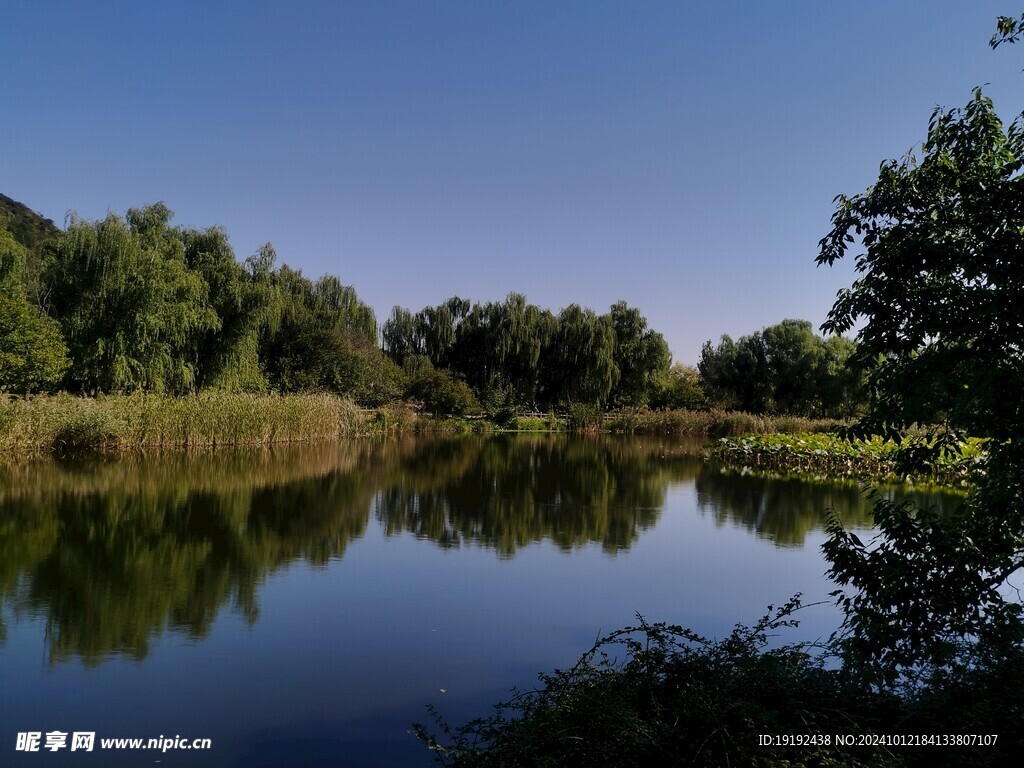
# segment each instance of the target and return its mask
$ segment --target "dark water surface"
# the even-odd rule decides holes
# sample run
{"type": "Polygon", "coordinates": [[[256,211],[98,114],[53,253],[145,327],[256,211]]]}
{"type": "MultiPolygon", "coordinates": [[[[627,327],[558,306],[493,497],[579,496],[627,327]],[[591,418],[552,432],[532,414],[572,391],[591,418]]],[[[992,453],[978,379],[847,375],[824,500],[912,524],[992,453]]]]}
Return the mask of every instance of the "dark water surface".
{"type": "MultiPolygon", "coordinates": [[[[801,591],[809,601],[828,599],[821,546],[824,509],[834,508],[852,528],[868,526],[868,508],[857,485],[771,479],[725,472],[702,462],[693,444],[655,439],[546,436],[471,437],[313,445],[189,456],[166,455],[87,463],[41,463],[0,469],[0,765],[219,766],[426,766],[432,758],[407,732],[431,701],[454,722],[485,713],[514,686],[530,687],[538,671],[570,665],[600,634],[633,622],[637,613],[719,636],[801,591]],[[180,737],[212,739],[210,751],[103,750],[99,739],[180,737]],[[39,754],[16,751],[18,732],[44,733],[39,754]],[[72,732],[96,732],[94,751],[69,750],[72,732]],[[46,751],[45,732],[68,732],[68,748],[46,751]]],[[[825,605],[806,610],[797,640],[827,636],[839,620],[835,608],[825,605]]],[[[955,506],[956,496],[931,495],[926,503],[955,506]]]]}

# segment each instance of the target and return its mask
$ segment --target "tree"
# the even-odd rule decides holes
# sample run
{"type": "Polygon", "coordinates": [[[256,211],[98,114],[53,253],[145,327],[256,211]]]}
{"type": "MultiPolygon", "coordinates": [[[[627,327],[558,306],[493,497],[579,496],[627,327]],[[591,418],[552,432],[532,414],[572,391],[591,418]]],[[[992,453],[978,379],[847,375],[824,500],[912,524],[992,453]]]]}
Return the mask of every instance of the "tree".
{"type": "Polygon", "coordinates": [[[391,311],[391,315],[384,324],[383,334],[384,338],[384,347],[393,360],[401,366],[410,355],[425,354],[415,315],[407,309],[396,305],[391,311]]]}
{"type": "Polygon", "coordinates": [[[623,300],[612,305],[607,316],[615,335],[615,346],[613,359],[619,375],[611,395],[612,404],[619,406],[646,406],[656,394],[659,384],[667,373],[671,362],[671,353],[662,335],[647,327],[647,322],[638,309],[629,307],[623,300]]]}
{"type": "Polygon", "coordinates": [[[57,324],[26,299],[23,283],[23,272],[26,262],[26,249],[8,232],[0,229],[0,391],[24,393],[50,388],[58,384],[68,366],[67,349],[57,324]]]}
{"type": "Polygon", "coordinates": [[[268,385],[259,361],[260,340],[279,326],[282,308],[281,294],[273,283],[272,277],[275,254],[269,243],[243,265],[237,261],[226,232],[218,227],[204,230],[186,230],[179,233],[184,247],[184,257],[189,270],[199,276],[206,285],[208,303],[219,321],[195,337],[196,348],[192,351],[197,369],[196,379],[198,387],[234,390],[265,391],[268,385]]]}
{"type": "MultiPolygon", "coordinates": [[[[22,280],[26,262],[26,248],[16,241],[13,235],[0,226],[0,291],[5,291],[9,293],[22,292],[22,280]]],[[[0,221],[0,225],[4,222],[0,221]]]]}
{"type": "Polygon", "coordinates": [[[58,325],[21,297],[0,292],[0,391],[24,393],[50,389],[59,383],[68,365],[67,348],[62,339],[58,325]]]}
{"type": "Polygon", "coordinates": [[[600,317],[591,310],[572,304],[561,311],[557,317],[558,325],[552,341],[552,352],[547,356],[545,376],[550,401],[562,403],[603,404],[607,399],[618,376],[614,360],[615,336],[610,319],[606,316],[600,317]]]}
{"type": "Polygon", "coordinates": [[[36,306],[30,303],[25,295],[23,277],[26,261],[26,249],[15,241],[9,232],[0,228],[0,391],[17,392],[30,392],[50,388],[58,383],[69,366],[68,348],[60,334],[60,328],[36,306]]]}
{"type": "Polygon", "coordinates": [[[701,384],[699,372],[694,368],[676,362],[661,379],[658,389],[651,403],[652,407],[672,409],[703,410],[708,408],[707,396],[701,384]]]}
{"type": "Polygon", "coordinates": [[[832,335],[825,339],[816,377],[818,384],[818,397],[822,416],[846,419],[856,416],[862,409],[866,397],[865,386],[865,368],[855,360],[856,342],[845,336],[832,335]]]}
{"type": "Polygon", "coordinates": [[[60,323],[73,360],[68,376],[69,383],[74,389],[107,392],[143,389],[180,393],[196,387],[198,369],[195,353],[197,337],[219,327],[219,319],[207,301],[208,289],[201,277],[188,269],[179,233],[168,225],[172,212],[160,203],[140,209],[130,209],[125,220],[111,213],[105,220],[93,223],[73,217],[69,228],[50,245],[50,256],[44,277],[49,311],[60,323]]]}
{"type": "Polygon", "coordinates": [[[840,599],[846,614],[848,660],[892,678],[920,664],[950,665],[965,640],[976,639],[985,648],[1007,651],[1024,637],[1020,602],[1004,597],[1007,578],[1024,565],[1024,455],[1020,439],[1024,429],[1024,326],[1020,309],[1024,304],[1024,135],[1019,118],[1005,129],[990,100],[978,89],[964,109],[934,111],[919,159],[913,155],[881,165],[878,181],[860,196],[838,198],[831,231],[821,242],[818,264],[834,264],[859,240],[864,250],[856,256],[857,280],[839,295],[824,328],[841,334],[863,320],[856,356],[870,368],[868,409],[853,434],[880,434],[898,440],[909,426],[936,426],[930,441],[908,444],[907,457],[926,461],[938,450],[955,450],[962,434],[988,439],[984,476],[959,513],[951,516],[880,500],[876,504],[877,542],[867,546],[834,522],[826,551],[834,580],[855,590],[840,599]]]}
{"type": "Polygon", "coordinates": [[[472,303],[457,296],[416,313],[396,306],[383,327],[384,348],[399,365],[413,356],[425,356],[434,367],[461,375],[491,411],[514,412],[523,407],[540,403],[549,405],[585,402],[591,404],[646,405],[657,395],[672,358],[662,335],[650,329],[640,312],[619,301],[607,315],[599,316],[591,310],[572,305],[557,315],[528,302],[524,295],[512,292],[501,302],[472,303]]]}
{"type": "Polygon", "coordinates": [[[704,388],[714,403],[722,407],[757,413],[766,412],[770,407],[770,383],[768,377],[767,362],[763,339],[759,332],[735,341],[728,335],[723,335],[715,348],[708,340],[703,346],[698,368],[704,388]]]}
{"type": "Polygon", "coordinates": [[[409,381],[405,393],[408,398],[419,401],[428,412],[434,415],[462,416],[479,414],[483,410],[472,391],[462,379],[447,370],[434,368],[427,356],[409,356],[405,362],[404,371],[409,381]]]}
{"type": "Polygon", "coordinates": [[[272,276],[272,287],[279,295],[281,314],[261,349],[261,361],[271,385],[279,391],[327,391],[349,396],[366,405],[379,405],[399,398],[405,385],[404,376],[396,364],[384,356],[376,345],[376,322],[372,308],[360,301],[352,287],[344,285],[335,277],[329,275],[312,282],[299,272],[283,264],[272,276]]]}
{"type": "Polygon", "coordinates": [[[699,369],[702,382],[712,400],[720,406],[758,413],[768,412],[825,417],[847,417],[856,412],[862,399],[861,370],[852,353],[857,344],[844,337],[823,338],[814,334],[810,321],[788,319],[734,342],[725,334],[716,348],[709,341],[703,346],[699,369]]]}
{"type": "Polygon", "coordinates": [[[762,331],[768,377],[771,388],[772,411],[779,413],[808,415],[820,413],[819,396],[822,382],[818,380],[825,351],[823,340],[814,333],[810,321],[787,319],[762,331]]]}

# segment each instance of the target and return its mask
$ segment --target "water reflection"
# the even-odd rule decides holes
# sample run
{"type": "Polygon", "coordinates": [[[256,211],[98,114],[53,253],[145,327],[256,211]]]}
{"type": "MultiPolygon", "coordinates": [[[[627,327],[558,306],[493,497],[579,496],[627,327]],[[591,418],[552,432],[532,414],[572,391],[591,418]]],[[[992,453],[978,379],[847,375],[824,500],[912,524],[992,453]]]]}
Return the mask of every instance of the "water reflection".
{"type": "Polygon", "coordinates": [[[866,506],[856,485],[817,484],[723,473],[681,445],[653,439],[575,438],[551,435],[369,441],[187,456],[178,454],[86,463],[41,463],[0,469],[0,597],[10,615],[43,619],[51,663],[77,657],[92,665],[115,653],[142,659],[155,639],[170,631],[197,639],[205,637],[225,605],[253,624],[259,617],[258,587],[269,574],[300,560],[319,567],[336,558],[375,521],[388,537],[408,533],[444,548],[485,547],[508,559],[521,549],[547,540],[565,552],[591,544],[610,554],[627,550],[666,513],[669,493],[690,488],[702,513],[786,546],[801,546],[807,533],[822,526],[824,508],[836,508],[852,526],[868,525],[866,506]]]}
{"type": "MultiPolygon", "coordinates": [[[[827,511],[834,511],[848,528],[869,528],[871,524],[871,504],[866,486],[855,481],[815,481],[804,478],[745,473],[708,466],[697,475],[695,483],[697,507],[703,513],[713,518],[718,525],[731,524],[767,539],[779,546],[803,547],[810,532],[823,529],[827,511]]],[[[941,513],[949,513],[961,503],[963,496],[953,491],[943,492],[916,490],[894,486],[884,486],[876,490],[884,496],[897,502],[910,501],[920,506],[936,506],[941,513]]]]}
{"type": "Polygon", "coordinates": [[[405,459],[398,481],[382,490],[374,513],[389,535],[406,531],[452,549],[468,542],[492,548],[504,557],[513,556],[519,548],[547,539],[564,550],[596,542],[608,553],[628,548],[640,534],[657,523],[669,483],[692,481],[701,467],[699,456],[666,450],[657,442],[550,437],[542,439],[501,436],[487,440],[437,445],[424,444],[405,459]]]}

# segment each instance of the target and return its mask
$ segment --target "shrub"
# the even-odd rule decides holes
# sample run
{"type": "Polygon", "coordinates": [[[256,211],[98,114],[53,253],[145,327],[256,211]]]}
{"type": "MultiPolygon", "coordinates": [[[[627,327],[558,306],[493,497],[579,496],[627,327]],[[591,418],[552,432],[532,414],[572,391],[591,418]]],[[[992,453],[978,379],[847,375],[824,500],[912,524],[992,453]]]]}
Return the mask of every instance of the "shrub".
{"type": "Polygon", "coordinates": [[[855,688],[838,673],[825,668],[825,657],[800,644],[767,649],[770,634],[795,624],[791,615],[800,607],[799,596],[750,627],[739,625],[726,639],[715,642],[679,626],[644,622],[603,637],[569,669],[541,675],[538,689],[519,693],[495,707],[495,714],[453,729],[431,708],[439,734],[420,724],[413,727],[418,739],[435,753],[438,764],[460,768],[488,768],[492,766],[606,766],[615,768],[706,765],[795,766],[828,766],[897,765],[884,748],[837,750],[829,744],[790,747],[758,745],[759,734],[861,733],[872,729],[894,710],[896,702],[889,696],[855,688]],[[843,711],[843,724],[837,725],[837,711],[843,711]]]}

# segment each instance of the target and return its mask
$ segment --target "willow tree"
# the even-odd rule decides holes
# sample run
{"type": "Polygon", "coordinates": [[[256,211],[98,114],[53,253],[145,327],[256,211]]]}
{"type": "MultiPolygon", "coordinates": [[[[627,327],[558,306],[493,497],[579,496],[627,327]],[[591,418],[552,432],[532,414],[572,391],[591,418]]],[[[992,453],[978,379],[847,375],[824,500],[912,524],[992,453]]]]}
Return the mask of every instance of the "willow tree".
{"type": "Polygon", "coordinates": [[[483,391],[503,393],[503,398],[524,405],[534,402],[539,392],[542,355],[553,335],[556,321],[551,313],[527,302],[526,297],[517,293],[510,293],[504,301],[475,304],[457,329],[457,340],[450,357],[453,367],[465,375],[469,381],[483,391]]]}
{"type": "Polygon", "coordinates": [[[259,346],[264,335],[274,330],[280,321],[281,295],[272,281],[275,254],[269,243],[243,265],[238,261],[223,228],[210,228],[205,230],[186,230],[181,232],[186,264],[206,284],[208,305],[216,313],[218,323],[197,336],[195,354],[198,386],[207,388],[260,391],[266,390],[267,382],[260,365],[259,346]]]}
{"type": "Polygon", "coordinates": [[[523,402],[531,403],[536,400],[540,383],[541,367],[541,357],[554,335],[557,323],[550,312],[528,303],[522,294],[510,293],[504,302],[495,307],[495,331],[496,353],[500,375],[500,383],[517,393],[523,402]]]}
{"type": "Polygon", "coordinates": [[[551,343],[551,350],[545,361],[546,372],[545,380],[548,397],[552,402],[602,404],[606,402],[618,377],[618,370],[614,361],[615,336],[611,321],[607,316],[599,316],[592,310],[572,304],[561,311],[557,317],[558,325],[551,343]]]}
{"type": "Polygon", "coordinates": [[[671,353],[662,335],[648,328],[647,321],[638,309],[629,307],[623,300],[612,305],[607,316],[615,335],[614,362],[619,374],[611,395],[611,404],[623,406],[646,406],[654,398],[668,373],[671,362],[671,353]]]}
{"type": "Polygon", "coordinates": [[[312,282],[298,271],[283,265],[272,273],[272,285],[280,293],[281,309],[280,322],[261,347],[261,359],[272,388],[282,391],[323,390],[351,396],[367,405],[376,405],[399,397],[405,387],[401,370],[381,353],[376,344],[376,320],[372,309],[360,300],[352,287],[344,285],[336,277],[326,276],[312,282]]]}
{"type": "Polygon", "coordinates": [[[422,343],[421,334],[416,315],[407,309],[396,305],[392,310],[390,317],[383,325],[382,332],[384,347],[393,360],[401,366],[409,356],[425,355],[425,349],[422,343]]]}
{"type": "Polygon", "coordinates": [[[113,214],[96,223],[73,217],[66,232],[51,244],[51,257],[44,279],[47,289],[47,307],[60,323],[73,360],[67,379],[73,389],[110,392],[142,389],[176,392],[188,391],[197,384],[197,364],[192,354],[197,336],[219,328],[218,316],[207,304],[207,287],[201,278],[187,268],[182,241],[169,226],[171,212],[162,204],[128,211],[127,221],[113,214]]]}

